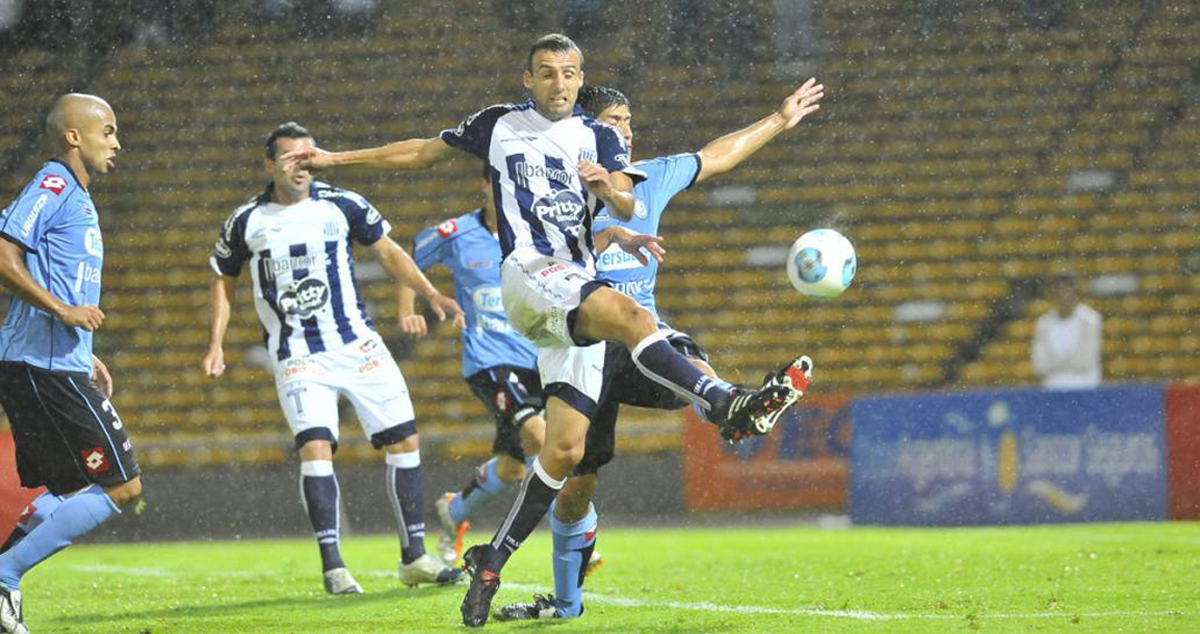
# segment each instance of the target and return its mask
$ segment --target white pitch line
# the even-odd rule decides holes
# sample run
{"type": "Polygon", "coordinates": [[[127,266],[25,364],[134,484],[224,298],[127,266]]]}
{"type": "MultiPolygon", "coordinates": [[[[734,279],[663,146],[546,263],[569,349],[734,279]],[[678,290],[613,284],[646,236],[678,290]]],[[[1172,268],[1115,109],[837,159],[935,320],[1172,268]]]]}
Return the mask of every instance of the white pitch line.
{"type": "MultiPolygon", "coordinates": [[[[586,592],[585,601],[621,607],[641,607],[739,614],[777,614],[839,618],[866,621],[919,620],[967,620],[968,616],[963,614],[899,613],[882,613],[858,610],[836,610],[812,608],[780,608],[764,606],[726,605],[707,602],[654,601],[586,592]]],[[[1059,612],[1029,613],[977,613],[975,619],[1007,619],[1018,620],[1064,618],[1150,617],[1194,616],[1198,613],[1179,610],[1125,610],[1094,612],[1074,612],[1066,610],[1059,612]]],[[[161,569],[103,565],[71,565],[66,568],[83,572],[123,574],[137,576],[164,577],[186,575],[190,577],[197,576],[197,571],[173,571],[161,569]]],[[[278,577],[277,573],[245,571],[219,571],[199,573],[200,575],[218,577],[278,577]]],[[[547,591],[547,586],[519,583],[504,583],[501,590],[529,592],[547,591]]],[[[395,570],[363,570],[353,573],[363,577],[391,578],[398,576],[395,570]]]]}

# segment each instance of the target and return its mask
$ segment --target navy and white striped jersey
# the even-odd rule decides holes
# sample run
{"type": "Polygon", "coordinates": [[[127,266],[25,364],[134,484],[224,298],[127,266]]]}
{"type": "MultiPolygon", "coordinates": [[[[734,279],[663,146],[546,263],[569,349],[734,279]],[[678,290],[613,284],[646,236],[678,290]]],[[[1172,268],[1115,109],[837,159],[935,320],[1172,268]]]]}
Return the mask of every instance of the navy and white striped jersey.
{"type": "Polygon", "coordinates": [[[630,165],[628,148],[616,128],[582,115],[582,110],[577,105],[574,116],[551,122],[536,111],[534,101],[521,104],[504,104],[491,106],[469,117],[456,129],[443,131],[440,138],[449,145],[467,152],[489,163],[496,207],[499,211],[499,238],[504,258],[516,250],[528,249],[574,262],[594,274],[595,264],[592,217],[601,202],[588,192],[578,174],[578,164],[582,159],[597,163],[611,172],[622,171],[638,182],[645,176],[630,165]]]}
{"type": "Polygon", "coordinates": [[[315,181],[309,198],[288,207],[271,201],[272,187],[236,211],[227,219],[214,248],[211,266],[220,275],[238,277],[245,262],[250,261],[256,305],[268,349],[278,361],[334,349],[374,333],[374,326],[359,295],[355,281],[352,241],[369,246],[388,234],[391,226],[366,199],[355,193],[315,181]]]}

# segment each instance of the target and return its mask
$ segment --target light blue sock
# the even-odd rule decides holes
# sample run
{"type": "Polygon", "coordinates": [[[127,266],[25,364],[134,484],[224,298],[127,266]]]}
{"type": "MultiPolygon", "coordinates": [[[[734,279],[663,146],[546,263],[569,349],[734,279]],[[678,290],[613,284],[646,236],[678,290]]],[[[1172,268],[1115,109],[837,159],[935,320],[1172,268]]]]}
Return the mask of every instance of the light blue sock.
{"type": "Polygon", "coordinates": [[[22,576],[29,570],[58,551],[68,546],[77,538],[87,533],[104,521],[121,512],[99,485],[93,485],[70,497],[65,499],[41,523],[12,548],[0,556],[0,582],[11,590],[17,590],[22,576]]]}
{"type": "Polygon", "coordinates": [[[18,524],[27,534],[45,521],[64,500],[64,498],[52,494],[48,491],[45,491],[27,505],[30,513],[24,516],[19,520],[18,524]]]}
{"type": "Polygon", "coordinates": [[[473,485],[456,492],[449,505],[451,517],[456,524],[470,520],[478,510],[505,493],[516,487],[520,482],[507,483],[501,480],[496,472],[497,458],[493,457],[478,468],[473,485]]]}
{"type": "Polygon", "coordinates": [[[583,519],[573,523],[563,523],[554,516],[554,508],[552,504],[549,515],[552,529],[553,547],[553,570],[554,574],[557,616],[561,618],[578,617],[583,612],[582,593],[585,567],[595,547],[598,518],[594,505],[589,504],[588,512],[583,519]]]}

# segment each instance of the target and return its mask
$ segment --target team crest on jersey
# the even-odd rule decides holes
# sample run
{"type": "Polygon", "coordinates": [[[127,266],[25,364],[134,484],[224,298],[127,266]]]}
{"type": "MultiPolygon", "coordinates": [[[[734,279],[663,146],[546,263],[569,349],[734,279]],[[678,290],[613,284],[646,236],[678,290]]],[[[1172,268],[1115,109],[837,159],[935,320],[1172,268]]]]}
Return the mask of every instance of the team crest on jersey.
{"type": "Polygon", "coordinates": [[[584,200],[576,193],[569,190],[561,190],[551,196],[539,198],[532,206],[532,211],[541,219],[562,226],[570,226],[580,223],[583,219],[583,214],[585,207],[584,200]]]}
{"type": "Polygon", "coordinates": [[[640,199],[635,199],[634,216],[640,219],[644,219],[648,218],[648,210],[644,202],[640,199]]]}
{"type": "Polygon", "coordinates": [[[448,238],[457,231],[457,224],[455,219],[450,219],[437,226],[437,233],[443,238],[448,238]]]}
{"type": "Polygon", "coordinates": [[[62,193],[68,184],[66,180],[60,176],[54,175],[47,175],[43,180],[40,186],[41,189],[46,189],[51,191],[58,195],[62,193]]]}
{"type": "Polygon", "coordinates": [[[327,304],[330,294],[329,288],[325,282],[315,278],[305,278],[295,285],[294,288],[282,294],[278,301],[278,306],[284,313],[306,319],[322,308],[327,304]]]}
{"type": "Polygon", "coordinates": [[[84,465],[89,475],[95,475],[109,470],[109,463],[102,447],[93,447],[95,448],[85,449],[80,452],[84,465]]]}

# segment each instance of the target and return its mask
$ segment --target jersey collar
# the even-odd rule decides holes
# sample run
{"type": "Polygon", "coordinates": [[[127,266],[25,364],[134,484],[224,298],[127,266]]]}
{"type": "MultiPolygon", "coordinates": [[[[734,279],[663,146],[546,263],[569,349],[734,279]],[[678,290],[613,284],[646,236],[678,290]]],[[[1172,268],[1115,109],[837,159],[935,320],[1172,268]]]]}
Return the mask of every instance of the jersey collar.
{"type": "Polygon", "coordinates": [[[56,158],[52,158],[47,161],[49,163],[56,163],[62,166],[65,170],[71,177],[74,181],[74,184],[78,185],[81,182],[78,177],[74,172],[70,165],[56,158]]]}

